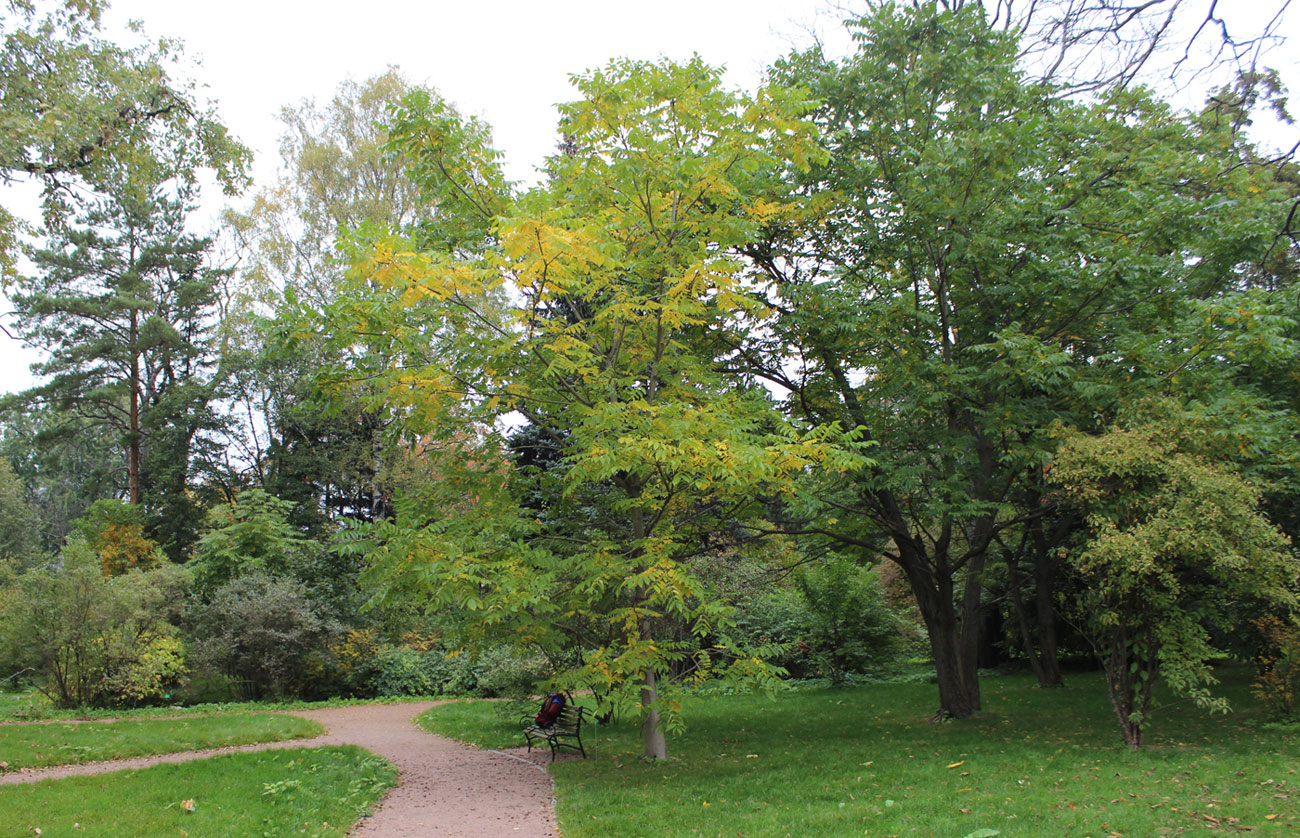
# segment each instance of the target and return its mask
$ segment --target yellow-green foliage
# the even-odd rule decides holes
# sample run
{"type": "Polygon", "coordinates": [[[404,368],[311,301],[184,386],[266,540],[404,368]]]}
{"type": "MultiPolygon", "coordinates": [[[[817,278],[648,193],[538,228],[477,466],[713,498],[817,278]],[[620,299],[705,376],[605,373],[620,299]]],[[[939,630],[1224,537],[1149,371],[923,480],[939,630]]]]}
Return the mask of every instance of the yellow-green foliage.
{"type": "MultiPolygon", "coordinates": [[[[582,98],[561,108],[566,152],[551,161],[548,181],[504,207],[490,177],[459,184],[463,197],[484,192],[494,210],[487,241],[478,249],[418,246],[390,237],[374,242],[353,267],[358,291],[315,317],[304,333],[350,336],[351,374],[364,373],[409,430],[428,435],[430,467],[441,479],[418,496],[399,501],[397,521],[376,526],[368,579],[383,602],[425,601],[435,608],[460,608],[481,638],[494,633],[544,653],[568,652],[560,685],[593,690],[628,711],[676,714],[676,698],[657,699],[642,683],[670,671],[706,674],[730,670],[742,678],[772,677],[760,660],[714,645],[732,615],[693,572],[692,558],[706,538],[760,512],[759,498],[788,495],[805,469],[843,470],[864,464],[850,438],[835,426],[805,436],[784,425],[759,387],[737,387],[719,373],[720,357],[767,305],[750,294],[735,249],[794,210],[769,188],[778,172],[819,156],[801,92],[772,86],[751,97],[725,89],[721,72],[696,59],[685,63],[620,61],[575,78],[582,98]],[[499,430],[521,414],[556,448],[555,469],[484,468],[511,457],[499,430]],[[372,341],[368,353],[356,353],[358,338],[372,341]]],[[[479,133],[447,112],[440,116],[440,130],[399,133],[400,151],[416,159],[489,160],[479,133]]],[[[475,169],[422,168],[430,194],[454,194],[446,180],[475,169]]]]}
{"type": "Polygon", "coordinates": [[[100,556],[84,541],[76,538],[64,550],[57,565],[30,570],[17,579],[14,596],[0,598],[0,645],[9,648],[18,667],[29,667],[38,673],[43,691],[60,707],[123,705],[151,700],[162,696],[183,672],[184,649],[168,619],[182,606],[189,578],[183,570],[169,563],[148,571],[137,569],[105,577],[100,556]]]}
{"type": "Polygon", "coordinates": [[[1208,688],[1215,683],[1208,662],[1216,653],[1209,640],[1212,625],[1231,630],[1242,613],[1295,605],[1293,590],[1300,568],[1284,536],[1258,512],[1260,491],[1223,464],[1184,450],[1177,420],[1163,420],[1132,429],[1117,428],[1098,436],[1070,434],[1056,456],[1050,476],[1068,502],[1085,515],[1089,537],[1069,552],[1069,561],[1082,578],[1080,616],[1091,633],[1109,681],[1113,701],[1126,741],[1140,748],[1157,675],[1200,705],[1226,711],[1226,702],[1212,697],[1208,688]]]}

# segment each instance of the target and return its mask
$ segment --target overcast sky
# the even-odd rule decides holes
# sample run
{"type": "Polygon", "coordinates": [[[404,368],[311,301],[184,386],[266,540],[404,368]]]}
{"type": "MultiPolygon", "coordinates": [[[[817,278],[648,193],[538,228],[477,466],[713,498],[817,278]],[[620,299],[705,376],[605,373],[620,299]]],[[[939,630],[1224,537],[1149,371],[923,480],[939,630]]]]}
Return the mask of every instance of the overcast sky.
{"type": "Polygon", "coordinates": [[[603,65],[615,57],[683,59],[698,52],[708,63],[726,65],[732,85],[752,88],[773,58],[811,40],[804,30],[817,29],[843,43],[842,14],[831,12],[827,0],[664,0],[630,3],[613,0],[501,0],[486,3],[396,0],[338,1],[228,0],[219,5],[160,0],[113,0],[106,23],[114,27],[132,18],[142,20],[149,34],[179,37],[203,65],[195,69],[234,134],[256,151],[258,177],[274,173],[280,127],[275,118],[281,107],[311,97],[324,104],[344,79],[361,81],[397,65],[412,83],[432,86],[465,113],[480,116],[492,126],[512,180],[531,180],[533,171],[554,148],[555,104],[575,98],[568,75],[603,65]]]}
{"type": "MultiPolygon", "coordinates": [[[[203,85],[232,133],[255,151],[254,177],[263,185],[271,180],[278,164],[279,110],[310,98],[324,104],[344,79],[361,81],[396,65],[412,83],[432,85],[464,113],[479,116],[491,125],[510,179],[528,182],[555,145],[556,103],[575,99],[568,75],[604,65],[613,57],[684,59],[697,52],[710,64],[726,66],[731,84],[752,89],[771,60],[797,46],[809,45],[815,32],[835,54],[848,44],[836,6],[857,5],[850,0],[664,0],[630,3],[608,0],[505,0],[477,5],[463,0],[350,0],[226,0],[222,4],[164,0],[113,0],[104,22],[107,33],[124,32],[127,20],[140,20],[148,36],[179,38],[196,65],[187,72],[203,85]]],[[[0,336],[0,393],[32,385],[26,368],[34,356],[0,336]]],[[[1282,48],[1265,63],[1279,67],[1292,90],[1300,89],[1300,49],[1282,48]]],[[[1236,0],[1230,11],[1237,16],[1276,5],[1279,0],[1236,0]]],[[[214,200],[203,211],[214,218],[221,205],[214,200]]],[[[1300,15],[1292,12],[1291,29],[1300,15]]]]}

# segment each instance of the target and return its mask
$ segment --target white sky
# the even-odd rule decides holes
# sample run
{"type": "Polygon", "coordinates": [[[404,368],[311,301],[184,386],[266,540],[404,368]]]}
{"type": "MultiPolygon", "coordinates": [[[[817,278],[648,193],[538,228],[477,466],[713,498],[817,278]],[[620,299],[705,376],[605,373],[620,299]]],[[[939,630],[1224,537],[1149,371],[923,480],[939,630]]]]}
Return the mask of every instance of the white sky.
{"type": "MultiPolygon", "coordinates": [[[[464,113],[477,115],[493,126],[496,146],[503,151],[509,178],[528,182],[555,145],[555,104],[575,98],[568,75],[603,65],[613,57],[683,59],[696,52],[711,64],[727,66],[731,84],[751,89],[773,58],[809,42],[814,31],[837,53],[847,44],[835,0],[660,0],[654,3],[607,0],[507,0],[481,4],[457,0],[371,0],[361,3],[332,0],[227,0],[221,4],[171,0],[113,0],[104,24],[109,33],[122,30],[129,19],[141,20],[147,36],[181,38],[189,56],[202,62],[189,73],[203,85],[232,133],[255,151],[254,176],[260,184],[270,183],[278,164],[279,109],[309,97],[325,104],[343,79],[362,80],[397,65],[411,83],[432,85],[464,113]]],[[[27,366],[34,356],[0,334],[0,393],[31,386],[27,366]]],[[[1293,91],[1300,96],[1300,51],[1283,48],[1266,63],[1280,68],[1293,91]]],[[[1277,0],[1235,0],[1235,14],[1276,6],[1277,0]]],[[[213,200],[206,209],[214,218],[221,205],[213,200]]]]}
{"type": "Polygon", "coordinates": [[[309,97],[326,103],[342,80],[363,80],[396,65],[412,83],[432,86],[465,113],[481,116],[492,126],[512,179],[532,180],[532,172],[554,148],[555,104],[575,98],[568,75],[603,65],[615,56],[687,58],[696,51],[710,63],[725,65],[734,86],[752,87],[773,58],[809,40],[800,27],[815,26],[841,38],[840,14],[830,12],[825,0],[659,0],[653,3],[612,0],[500,0],[496,2],[377,0],[361,3],[332,0],[229,0],[219,5],[160,0],[113,0],[108,26],[133,18],[144,21],[146,33],[179,37],[202,62],[193,75],[204,82],[231,131],[258,153],[257,176],[269,179],[276,165],[280,107],[309,97]]]}

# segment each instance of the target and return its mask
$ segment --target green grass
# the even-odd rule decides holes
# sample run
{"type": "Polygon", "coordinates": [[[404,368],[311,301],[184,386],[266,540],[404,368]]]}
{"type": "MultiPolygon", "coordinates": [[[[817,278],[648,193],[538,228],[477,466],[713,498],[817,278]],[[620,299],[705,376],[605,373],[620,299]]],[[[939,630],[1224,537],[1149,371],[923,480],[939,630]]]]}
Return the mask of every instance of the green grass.
{"type": "Polygon", "coordinates": [[[406,696],[356,699],[352,698],[338,698],[321,701],[304,701],[300,700],[205,703],[183,706],[177,705],[134,708],[86,708],[64,709],[55,708],[43,694],[34,689],[21,692],[0,692],[0,723],[34,721],[172,717],[190,715],[238,714],[253,711],[306,709],[326,707],[401,703],[426,700],[439,696],[406,696]]]}
{"type": "MultiPolygon", "coordinates": [[[[1249,828],[1256,834],[1295,834],[1300,828],[1300,729],[1266,726],[1240,671],[1228,671],[1225,689],[1236,709],[1230,716],[1211,716],[1184,702],[1162,707],[1152,726],[1147,750],[1136,754],[1123,747],[1100,677],[1090,674],[1071,677],[1068,690],[1043,691],[1024,677],[987,678],[983,683],[984,710],[975,719],[941,724],[927,721],[937,699],[933,684],[882,684],[842,690],[824,689],[783,693],[774,701],[761,696],[700,697],[687,706],[689,728],[669,741],[672,760],[659,764],[642,763],[639,728],[629,724],[603,727],[583,739],[596,759],[556,763],[557,813],[566,838],[625,836],[966,836],[990,829],[1003,836],[1143,836],[1215,834],[1249,828]]],[[[457,704],[433,709],[424,721],[430,729],[490,747],[522,744],[515,719],[491,704],[457,704]]]]}
{"type": "Polygon", "coordinates": [[[82,838],[89,836],[187,836],[191,838],[242,838],[246,836],[344,836],[357,818],[369,812],[387,789],[396,783],[396,771],[391,765],[359,748],[350,746],[237,754],[140,770],[0,787],[0,837],[40,835],[44,838],[82,838]]]}
{"type": "Polygon", "coordinates": [[[133,719],[110,722],[0,724],[0,761],[8,764],[3,770],[12,771],[20,769],[89,762],[310,737],[324,732],[322,726],[315,722],[288,715],[267,713],[247,713],[236,715],[194,716],[175,719],[133,719]]]}
{"type": "Polygon", "coordinates": [[[481,748],[499,749],[520,746],[523,742],[519,720],[526,715],[531,717],[538,712],[541,700],[478,700],[466,699],[438,706],[420,715],[416,720],[417,725],[430,732],[475,745],[481,748]]]}

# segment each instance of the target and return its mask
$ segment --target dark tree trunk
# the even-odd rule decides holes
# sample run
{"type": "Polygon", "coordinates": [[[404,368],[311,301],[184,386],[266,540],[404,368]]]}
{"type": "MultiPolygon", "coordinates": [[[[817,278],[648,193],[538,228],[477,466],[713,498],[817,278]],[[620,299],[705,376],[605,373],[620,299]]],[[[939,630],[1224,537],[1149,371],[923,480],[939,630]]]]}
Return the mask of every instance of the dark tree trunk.
{"type": "Polygon", "coordinates": [[[910,583],[928,632],[939,690],[939,705],[938,716],[948,718],[969,718],[980,706],[979,688],[976,668],[964,665],[962,657],[963,646],[953,601],[953,583],[951,577],[939,573],[929,574],[917,556],[912,561],[899,563],[910,583]]]}
{"type": "Polygon", "coordinates": [[[1035,566],[1035,619],[1032,627],[1022,591],[1019,566],[1014,556],[1005,553],[1004,557],[1008,572],[1008,592],[1024,652],[1040,688],[1054,688],[1064,686],[1057,651],[1058,647],[1052,589],[1056,573],[1055,562],[1045,575],[1042,565],[1035,566]],[[1036,625],[1037,640],[1033,629],[1036,625]]]}
{"type": "Polygon", "coordinates": [[[1035,567],[1035,601],[1038,632],[1038,655],[1042,668],[1042,674],[1038,681],[1041,687],[1055,688],[1064,686],[1059,659],[1056,610],[1053,598],[1061,560],[1045,552],[1035,567]]]}
{"type": "Polygon", "coordinates": [[[971,556],[966,567],[961,609],[960,642],[960,660],[963,682],[967,684],[974,711],[982,708],[978,673],[983,617],[981,604],[982,594],[982,573],[985,563],[985,554],[981,552],[971,556]]]}
{"type": "Polygon", "coordinates": [[[128,431],[128,458],[127,469],[129,502],[134,505],[139,505],[142,500],[141,477],[141,447],[140,402],[141,383],[138,310],[132,309],[130,315],[130,324],[129,349],[131,366],[129,388],[128,431]]]}

